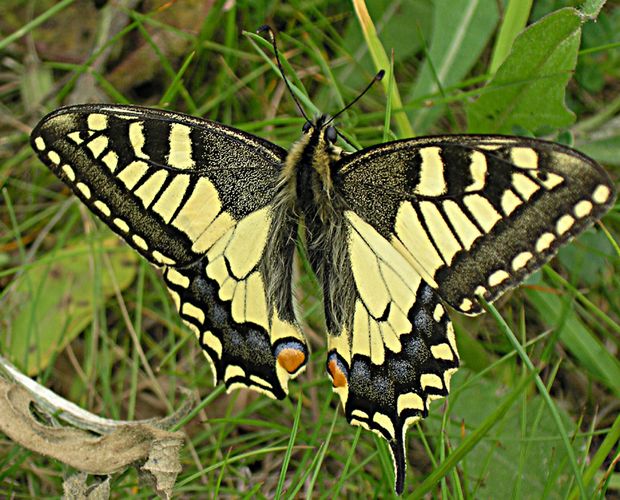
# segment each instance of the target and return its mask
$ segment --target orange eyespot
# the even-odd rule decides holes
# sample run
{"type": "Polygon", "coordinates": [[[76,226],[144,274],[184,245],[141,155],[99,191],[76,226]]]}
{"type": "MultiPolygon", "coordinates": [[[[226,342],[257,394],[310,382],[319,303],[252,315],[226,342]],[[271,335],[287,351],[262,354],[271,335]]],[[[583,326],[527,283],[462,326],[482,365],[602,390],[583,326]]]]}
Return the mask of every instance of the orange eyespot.
{"type": "Polygon", "coordinates": [[[342,360],[338,356],[334,351],[328,356],[327,365],[327,370],[332,380],[333,385],[335,388],[344,387],[348,384],[348,371],[342,360]]]}
{"type": "Polygon", "coordinates": [[[307,360],[305,347],[300,343],[296,341],[290,341],[279,345],[275,351],[276,358],[278,362],[288,373],[292,374],[299,370],[306,362],[307,360]]]}

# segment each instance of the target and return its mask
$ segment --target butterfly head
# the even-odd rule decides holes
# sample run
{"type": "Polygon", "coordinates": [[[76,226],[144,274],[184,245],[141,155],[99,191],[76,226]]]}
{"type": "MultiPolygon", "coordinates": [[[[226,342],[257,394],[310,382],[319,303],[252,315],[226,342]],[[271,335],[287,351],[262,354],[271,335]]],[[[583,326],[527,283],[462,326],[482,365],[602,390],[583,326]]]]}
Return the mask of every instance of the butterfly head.
{"type": "Polygon", "coordinates": [[[332,118],[327,115],[320,115],[314,122],[310,121],[306,121],[302,127],[302,131],[304,135],[308,136],[318,142],[323,142],[332,145],[336,142],[338,135],[337,129],[331,124],[332,118]]]}

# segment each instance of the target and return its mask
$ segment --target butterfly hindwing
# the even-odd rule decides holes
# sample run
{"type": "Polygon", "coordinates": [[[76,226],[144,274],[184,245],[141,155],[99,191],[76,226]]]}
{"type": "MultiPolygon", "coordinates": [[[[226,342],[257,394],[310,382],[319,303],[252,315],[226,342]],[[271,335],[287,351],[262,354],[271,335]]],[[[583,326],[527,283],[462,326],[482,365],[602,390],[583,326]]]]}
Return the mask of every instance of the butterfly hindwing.
{"type": "MultiPolygon", "coordinates": [[[[273,238],[275,212],[272,204],[281,163],[287,153],[276,145],[232,128],[180,114],[131,106],[85,105],[62,108],[45,117],[32,133],[33,146],[41,158],[101,219],[152,263],[164,268],[164,278],[183,320],[197,335],[212,365],[215,377],[225,382],[228,388],[248,386],[277,398],[285,397],[288,377],[299,374],[307,359],[307,348],[303,334],[295,321],[291,303],[287,300],[273,301],[266,296],[265,275],[272,263],[267,253],[292,254],[295,242],[273,238]],[[283,242],[278,248],[267,243],[271,240],[283,242]]],[[[282,272],[284,284],[291,273],[282,272]]]]}
{"type": "MultiPolygon", "coordinates": [[[[353,212],[347,212],[347,258],[352,277],[349,290],[338,289],[338,297],[353,297],[348,302],[350,311],[343,311],[349,321],[328,322],[328,351],[327,368],[335,391],[340,395],[347,419],[352,425],[360,425],[377,433],[388,441],[393,458],[397,491],[402,491],[405,477],[405,439],[407,428],[413,423],[426,416],[431,400],[448,394],[451,377],[459,365],[453,327],[438,295],[385,238],[353,212]]],[[[326,316],[331,317],[339,313],[330,309],[330,301],[326,301],[326,316]]]]}
{"type": "Polygon", "coordinates": [[[569,148],[542,140],[505,136],[460,136],[456,135],[405,140],[379,145],[344,157],[337,166],[336,182],[353,210],[377,229],[439,294],[443,300],[462,313],[475,314],[481,311],[475,297],[480,294],[490,301],[517,284],[548,260],[562,244],[581,231],[608,210],[614,198],[613,186],[604,170],[592,160],[569,148]]]}

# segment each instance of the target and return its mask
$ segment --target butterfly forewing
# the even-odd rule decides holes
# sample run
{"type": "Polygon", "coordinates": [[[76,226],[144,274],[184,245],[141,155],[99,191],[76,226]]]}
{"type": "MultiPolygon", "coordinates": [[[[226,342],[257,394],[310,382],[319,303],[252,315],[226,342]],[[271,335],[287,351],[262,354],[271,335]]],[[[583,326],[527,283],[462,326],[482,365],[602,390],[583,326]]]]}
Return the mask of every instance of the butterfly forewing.
{"type": "Polygon", "coordinates": [[[344,196],[354,211],[377,229],[406,259],[425,281],[438,290],[442,299],[461,312],[471,314],[481,312],[475,296],[480,295],[490,302],[517,284],[551,257],[559,246],[581,231],[608,210],[614,198],[613,186],[607,174],[598,164],[570,148],[540,140],[505,136],[442,136],[399,141],[373,147],[343,158],[337,167],[337,180],[344,196]]]}
{"type": "MultiPolygon", "coordinates": [[[[277,398],[285,397],[288,378],[299,373],[307,358],[306,344],[289,302],[281,304],[269,300],[265,284],[265,250],[273,234],[273,200],[282,161],[286,153],[277,146],[232,128],[181,114],[129,106],[85,105],[63,108],[45,117],[32,133],[33,146],[41,158],[103,221],[154,264],[164,268],[164,278],[182,318],[195,333],[212,364],[215,377],[226,382],[228,388],[248,386],[277,398]]],[[[294,241],[277,250],[284,254],[294,252],[294,241]]]]}

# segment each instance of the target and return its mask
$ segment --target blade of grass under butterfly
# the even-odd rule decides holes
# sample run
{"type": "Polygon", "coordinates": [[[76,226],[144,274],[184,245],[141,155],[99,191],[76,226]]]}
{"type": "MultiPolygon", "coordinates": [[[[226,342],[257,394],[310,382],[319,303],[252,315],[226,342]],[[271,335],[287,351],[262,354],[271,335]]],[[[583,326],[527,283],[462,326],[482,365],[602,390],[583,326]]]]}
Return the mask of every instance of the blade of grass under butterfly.
{"type": "Polygon", "coordinates": [[[535,375],[534,381],[540,394],[547,405],[549,411],[556,425],[572,467],[575,481],[580,492],[583,498],[588,498],[582,479],[580,469],[576,459],[575,453],[559,413],[544,383],[538,374],[538,370],[534,366],[532,362],[521,344],[503,318],[493,305],[480,298],[480,301],[485,310],[491,314],[500,329],[508,339],[530,372],[535,375]]]}

